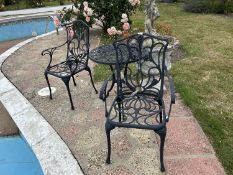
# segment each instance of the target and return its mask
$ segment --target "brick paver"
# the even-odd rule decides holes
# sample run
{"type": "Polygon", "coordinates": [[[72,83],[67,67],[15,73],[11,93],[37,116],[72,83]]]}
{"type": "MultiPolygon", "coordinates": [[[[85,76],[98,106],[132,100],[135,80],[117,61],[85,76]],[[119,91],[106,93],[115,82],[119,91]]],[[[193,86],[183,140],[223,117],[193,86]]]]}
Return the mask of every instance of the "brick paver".
{"type": "Polygon", "coordinates": [[[219,163],[217,159],[213,156],[208,156],[210,157],[203,157],[187,158],[173,159],[167,160],[165,164],[167,168],[167,175],[211,175],[223,175],[225,174],[224,170],[219,163]]]}

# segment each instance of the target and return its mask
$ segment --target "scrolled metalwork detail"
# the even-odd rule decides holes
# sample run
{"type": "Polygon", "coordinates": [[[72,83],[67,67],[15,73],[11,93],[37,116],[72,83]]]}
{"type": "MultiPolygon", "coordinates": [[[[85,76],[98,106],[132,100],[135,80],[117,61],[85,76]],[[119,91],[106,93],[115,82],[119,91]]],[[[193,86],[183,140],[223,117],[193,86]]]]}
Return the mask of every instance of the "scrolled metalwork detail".
{"type": "Polygon", "coordinates": [[[133,96],[129,96],[125,98],[121,101],[119,103],[116,99],[113,103],[111,112],[109,116],[109,120],[113,122],[119,122],[124,125],[137,125],[137,127],[144,126],[153,126],[160,123],[158,118],[160,115],[163,109],[161,105],[156,101],[154,96],[145,96],[141,94],[139,95],[140,94],[133,96]],[[121,119],[119,119],[119,118],[121,114],[121,119]]]}

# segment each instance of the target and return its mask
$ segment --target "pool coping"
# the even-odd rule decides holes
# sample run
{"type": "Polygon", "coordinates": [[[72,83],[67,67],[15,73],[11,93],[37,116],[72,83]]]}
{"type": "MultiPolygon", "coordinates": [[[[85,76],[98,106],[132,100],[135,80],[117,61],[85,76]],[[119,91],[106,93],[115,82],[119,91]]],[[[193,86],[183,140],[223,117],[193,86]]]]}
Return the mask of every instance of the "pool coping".
{"type": "Polygon", "coordinates": [[[26,20],[35,19],[42,18],[46,18],[51,16],[55,14],[53,13],[42,13],[44,14],[25,15],[14,17],[7,18],[1,19],[0,20],[0,24],[11,22],[14,22],[26,19],[26,20]]]}
{"type": "MultiPolygon", "coordinates": [[[[8,112],[11,117],[18,127],[22,135],[25,139],[33,151],[37,158],[45,175],[56,175],[60,174],[65,175],[83,175],[81,168],[68,147],[58,134],[52,127],[43,117],[33,106],[21,93],[4,75],[1,69],[0,74],[0,100],[8,112]]],[[[56,32],[57,31],[53,31],[48,33],[40,35],[36,37],[28,39],[12,47],[0,55],[0,70],[5,60],[12,54],[25,45],[40,38],[47,36],[56,32]]]]}
{"type": "Polygon", "coordinates": [[[25,18],[32,18],[36,16],[49,16],[54,14],[55,12],[55,11],[63,9],[64,7],[69,8],[73,7],[71,6],[73,5],[62,5],[64,6],[59,6],[45,7],[41,8],[25,9],[20,10],[8,11],[0,12],[0,18],[1,16],[0,23],[11,21],[12,21],[25,18]]]}
{"type": "Polygon", "coordinates": [[[17,10],[13,10],[0,12],[0,15],[1,17],[10,16],[22,15],[29,14],[36,14],[40,13],[53,12],[57,10],[60,10],[65,7],[69,8],[73,6],[71,5],[64,5],[60,6],[52,6],[48,7],[36,8],[25,9],[17,10]]]}

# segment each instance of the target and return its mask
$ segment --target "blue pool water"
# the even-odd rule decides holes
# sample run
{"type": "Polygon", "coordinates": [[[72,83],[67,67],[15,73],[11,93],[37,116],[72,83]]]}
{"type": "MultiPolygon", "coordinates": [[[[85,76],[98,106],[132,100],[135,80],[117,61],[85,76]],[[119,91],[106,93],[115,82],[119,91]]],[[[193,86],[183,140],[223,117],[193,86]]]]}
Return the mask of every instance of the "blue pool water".
{"type": "Polygon", "coordinates": [[[40,35],[51,31],[56,29],[55,28],[52,19],[48,17],[43,17],[45,18],[29,19],[24,19],[15,21],[0,23],[0,42],[2,41],[6,41],[11,40],[18,39],[35,36],[36,35],[40,35]]]}
{"type": "Polygon", "coordinates": [[[16,137],[0,137],[0,175],[44,175],[39,163],[33,152],[23,138],[19,136],[14,136],[16,137]]]}

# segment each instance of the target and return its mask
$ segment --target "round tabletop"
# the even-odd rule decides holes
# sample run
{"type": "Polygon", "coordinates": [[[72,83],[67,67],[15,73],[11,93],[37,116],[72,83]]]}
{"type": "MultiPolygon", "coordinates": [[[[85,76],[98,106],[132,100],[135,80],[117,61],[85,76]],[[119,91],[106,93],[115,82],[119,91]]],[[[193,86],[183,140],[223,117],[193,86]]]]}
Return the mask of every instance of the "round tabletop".
{"type": "Polygon", "coordinates": [[[117,61],[116,54],[116,52],[113,45],[102,45],[104,46],[100,46],[90,51],[89,56],[89,58],[93,61],[97,63],[109,65],[115,65],[117,61]]]}
{"type": "MultiPolygon", "coordinates": [[[[96,48],[90,51],[89,56],[89,58],[93,61],[97,63],[109,65],[116,65],[117,63],[117,61],[116,50],[112,44],[108,45],[103,45],[96,48]]],[[[121,55],[119,59],[121,64],[130,63],[132,63],[137,61],[141,58],[138,57],[140,57],[144,59],[148,57],[149,56],[149,52],[148,48],[145,48],[141,49],[141,53],[139,50],[140,50],[136,44],[132,44],[130,48],[130,51],[128,47],[122,47],[119,49],[121,54],[119,55],[121,55]],[[140,53],[142,54],[139,54],[140,53]]]]}

